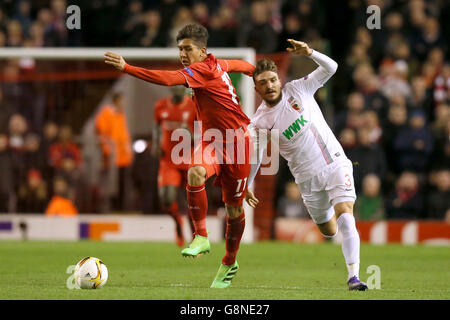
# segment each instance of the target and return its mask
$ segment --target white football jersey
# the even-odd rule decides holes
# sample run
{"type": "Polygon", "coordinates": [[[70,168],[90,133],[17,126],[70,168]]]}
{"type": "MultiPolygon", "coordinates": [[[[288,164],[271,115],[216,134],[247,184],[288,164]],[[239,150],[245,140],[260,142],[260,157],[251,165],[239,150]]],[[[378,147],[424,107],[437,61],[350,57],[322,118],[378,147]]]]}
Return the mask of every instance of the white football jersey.
{"type": "MultiPolygon", "coordinates": [[[[320,109],[314,98],[314,93],[333,75],[337,68],[337,63],[323,54],[313,51],[312,58],[319,64],[319,68],[303,78],[289,82],[282,88],[282,100],[276,105],[269,108],[263,100],[256,112],[251,118],[251,127],[258,129],[278,130],[279,136],[279,152],[287,161],[290,169],[298,184],[315,176],[333,163],[348,160],[342,147],[326,122],[320,109]]],[[[249,183],[252,182],[256,172],[251,172],[249,183]]]]}

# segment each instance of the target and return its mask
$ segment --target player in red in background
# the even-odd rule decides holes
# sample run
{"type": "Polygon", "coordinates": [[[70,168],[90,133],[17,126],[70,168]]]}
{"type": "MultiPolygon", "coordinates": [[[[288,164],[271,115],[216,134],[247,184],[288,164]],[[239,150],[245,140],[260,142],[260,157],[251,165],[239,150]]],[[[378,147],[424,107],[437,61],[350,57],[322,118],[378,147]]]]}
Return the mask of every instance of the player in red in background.
{"type": "MultiPolygon", "coordinates": [[[[216,141],[227,145],[224,152],[217,152],[214,156],[216,161],[212,164],[209,158],[202,157],[201,163],[191,163],[188,173],[187,195],[189,214],[194,223],[196,233],[194,239],[188,248],[183,249],[182,255],[195,257],[211,250],[206,229],[207,200],[205,188],[205,181],[212,176],[217,175],[216,183],[222,185],[222,196],[227,213],[226,252],[211,288],[228,288],[239,267],[236,258],[245,225],[245,216],[242,205],[247,189],[247,181],[250,169],[252,142],[246,126],[251,122],[241,109],[239,99],[227,73],[228,72],[241,72],[251,77],[254,67],[253,65],[241,60],[219,60],[213,55],[207,53],[207,47],[208,33],[205,27],[195,24],[189,24],[180,30],[177,36],[180,60],[185,68],[173,71],[151,70],[131,66],[119,55],[109,52],[105,53],[105,63],[109,64],[124,72],[149,82],[167,86],[184,85],[193,89],[197,115],[197,119],[202,121],[202,133],[209,129],[214,129],[226,137],[226,131],[231,129],[242,134],[236,141],[216,141]],[[230,143],[236,154],[246,153],[244,163],[221,163],[216,159],[227,158],[230,143]],[[244,142],[244,147],[240,142],[244,142]]],[[[202,145],[198,144],[194,152],[200,152],[202,145]]]]}
{"type": "MultiPolygon", "coordinates": [[[[171,96],[158,100],[155,105],[154,112],[155,125],[153,129],[152,142],[152,156],[160,158],[160,163],[158,175],[158,193],[161,206],[166,211],[172,216],[176,224],[176,244],[181,247],[184,246],[184,239],[182,229],[182,218],[179,212],[177,200],[178,188],[182,187],[186,182],[187,172],[189,168],[189,164],[184,163],[176,164],[171,160],[172,149],[179,141],[171,141],[171,136],[174,130],[181,128],[188,129],[193,135],[195,115],[195,105],[190,97],[186,96],[186,88],[182,86],[171,87],[171,96]]],[[[191,228],[194,229],[192,224],[191,228]]]]}

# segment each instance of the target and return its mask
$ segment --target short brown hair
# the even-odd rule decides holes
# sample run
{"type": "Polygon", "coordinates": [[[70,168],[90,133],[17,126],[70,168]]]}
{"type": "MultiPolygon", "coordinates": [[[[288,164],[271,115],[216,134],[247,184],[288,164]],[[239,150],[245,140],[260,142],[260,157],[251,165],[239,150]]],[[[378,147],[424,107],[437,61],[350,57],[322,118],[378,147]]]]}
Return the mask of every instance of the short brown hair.
{"type": "Polygon", "coordinates": [[[208,32],[206,28],[198,24],[189,24],[185,26],[178,32],[176,39],[177,43],[181,40],[186,39],[190,39],[194,40],[197,46],[201,48],[206,47],[209,36],[208,32]]]}
{"type": "Polygon", "coordinates": [[[278,70],[276,65],[274,61],[270,59],[265,58],[257,61],[255,70],[253,72],[253,78],[255,81],[256,76],[266,71],[271,71],[277,73],[278,73],[278,70]]]}

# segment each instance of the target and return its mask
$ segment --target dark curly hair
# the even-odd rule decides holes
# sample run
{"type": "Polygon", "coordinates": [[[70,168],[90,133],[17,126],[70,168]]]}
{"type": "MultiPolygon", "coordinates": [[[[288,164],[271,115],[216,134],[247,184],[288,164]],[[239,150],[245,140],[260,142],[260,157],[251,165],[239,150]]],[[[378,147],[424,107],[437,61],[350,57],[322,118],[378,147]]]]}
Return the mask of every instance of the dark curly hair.
{"type": "Polygon", "coordinates": [[[198,47],[202,48],[207,46],[207,43],[209,36],[208,32],[206,28],[198,24],[189,24],[185,26],[178,32],[176,39],[177,43],[178,42],[184,39],[192,39],[198,47]]]}

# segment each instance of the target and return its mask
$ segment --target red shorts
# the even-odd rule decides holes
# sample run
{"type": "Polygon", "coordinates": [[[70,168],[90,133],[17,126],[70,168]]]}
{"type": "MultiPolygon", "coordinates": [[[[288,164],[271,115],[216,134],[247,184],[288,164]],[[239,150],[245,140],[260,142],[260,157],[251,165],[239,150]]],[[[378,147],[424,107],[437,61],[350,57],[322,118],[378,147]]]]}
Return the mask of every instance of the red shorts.
{"type": "Polygon", "coordinates": [[[184,164],[176,165],[169,161],[161,158],[158,174],[158,187],[169,186],[174,186],[179,187],[183,186],[186,182],[187,172],[189,165],[184,164]]]}
{"type": "Polygon", "coordinates": [[[222,199],[225,204],[235,207],[241,207],[247,190],[248,177],[250,173],[253,148],[253,141],[248,133],[237,142],[225,144],[221,144],[222,147],[214,149],[212,142],[203,142],[195,148],[193,158],[189,167],[202,166],[207,170],[207,179],[214,175],[217,175],[214,184],[222,188],[222,199]]]}

